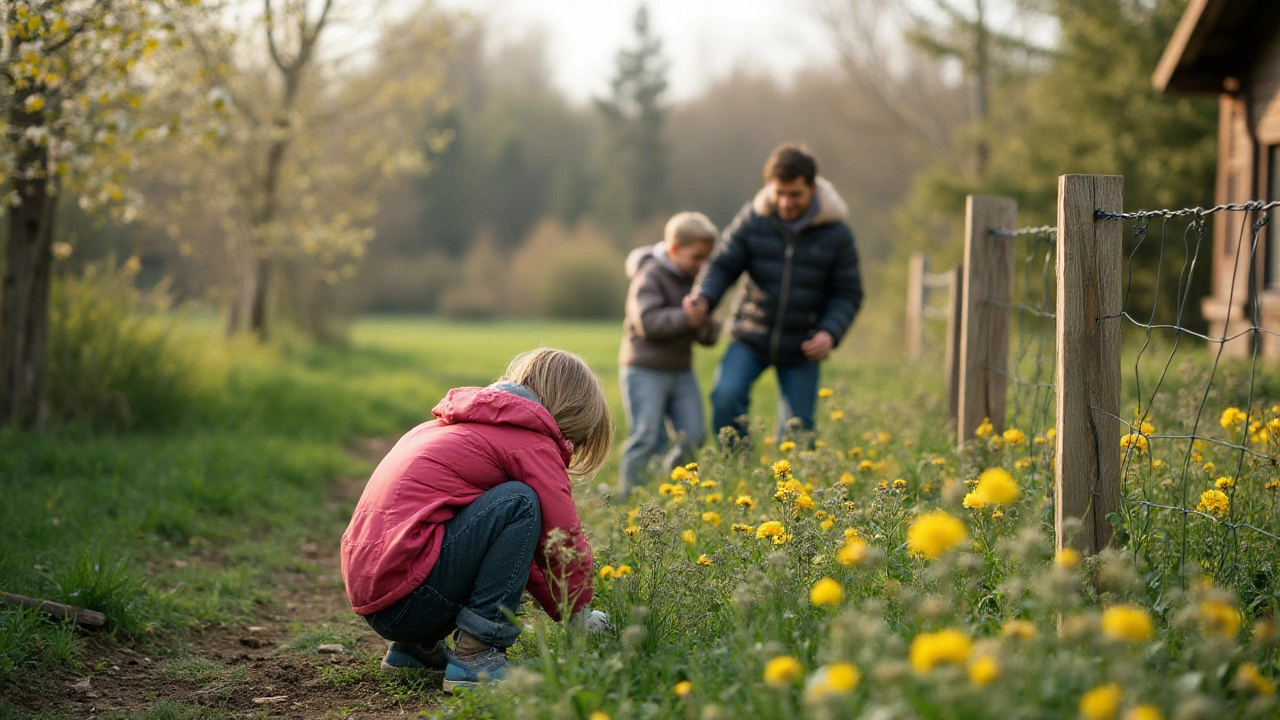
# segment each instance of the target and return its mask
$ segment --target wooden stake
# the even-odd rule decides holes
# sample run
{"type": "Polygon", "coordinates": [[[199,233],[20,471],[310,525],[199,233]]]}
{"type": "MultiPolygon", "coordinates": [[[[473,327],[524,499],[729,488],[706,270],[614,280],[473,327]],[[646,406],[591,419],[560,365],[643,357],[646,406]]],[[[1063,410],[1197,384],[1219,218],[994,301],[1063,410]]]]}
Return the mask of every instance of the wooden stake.
{"type": "Polygon", "coordinates": [[[1066,175],[1060,177],[1057,252],[1057,399],[1055,480],[1055,543],[1060,550],[1067,544],[1088,555],[1099,551],[1109,543],[1113,531],[1106,517],[1118,507],[1120,463],[1120,312],[1122,305],[1122,266],[1121,223],[1117,220],[1095,220],[1094,211],[1121,212],[1124,179],[1120,176],[1066,175]],[[1073,518],[1083,522],[1082,533],[1066,539],[1063,524],[1073,518]]]}
{"type": "Polygon", "coordinates": [[[997,431],[1004,430],[1009,346],[1009,307],[1014,269],[1013,243],[991,236],[992,229],[1014,229],[1018,207],[1013,199],[969,195],[966,202],[966,230],[960,353],[958,407],[958,447],[962,448],[986,417],[997,431]]]}

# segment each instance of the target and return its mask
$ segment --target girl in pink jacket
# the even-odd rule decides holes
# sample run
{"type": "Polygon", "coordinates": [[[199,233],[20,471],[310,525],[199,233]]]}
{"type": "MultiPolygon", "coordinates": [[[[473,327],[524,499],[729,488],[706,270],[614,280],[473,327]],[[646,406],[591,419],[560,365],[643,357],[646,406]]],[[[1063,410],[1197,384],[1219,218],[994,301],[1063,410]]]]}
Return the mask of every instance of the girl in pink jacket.
{"type": "Polygon", "coordinates": [[[592,592],[592,559],[571,494],[570,477],[595,473],[608,458],[614,432],[600,379],[580,357],[560,350],[543,348],[517,356],[497,383],[485,388],[454,388],[432,411],[434,418],[407,433],[378,465],[366,487],[341,542],[341,569],[351,605],[379,635],[393,642],[381,664],[385,672],[403,668],[445,668],[445,691],[503,677],[507,651],[521,630],[509,620],[526,588],[552,619],[571,612],[586,620],[592,592]],[[442,641],[457,628],[455,647],[448,651],[442,641]]]}

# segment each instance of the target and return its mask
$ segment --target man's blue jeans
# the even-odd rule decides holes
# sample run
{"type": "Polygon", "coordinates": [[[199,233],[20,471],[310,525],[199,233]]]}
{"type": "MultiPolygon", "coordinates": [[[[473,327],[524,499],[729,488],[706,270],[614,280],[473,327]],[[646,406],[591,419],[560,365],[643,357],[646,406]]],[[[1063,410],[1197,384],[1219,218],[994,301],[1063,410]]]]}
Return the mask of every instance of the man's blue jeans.
{"type": "MultiPolygon", "coordinates": [[[[769,365],[761,363],[749,349],[735,341],[728,346],[718,368],[711,398],[713,409],[713,429],[718,435],[720,428],[733,427],[743,439],[748,435],[748,426],[740,420],[748,414],[752,385],[769,365]]],[[[820,365],[817,361],[807,360],[800,363],[775,367],[781,397],[779,403],[779,434],[791,418],[799,418],[805,430],[813,430],[819,380],[820,365]]]]}
{"type": "Polygon", "coordinates": [[[455,627],[491,645],[504,648],[512,646],[521,630],[509,621],[505,611],[515,612],[526,584],[541,531],[540,503],[534,491],[523,483],[511,481],[492,488],[446,523],[441,555],[424,583],[393,605],[364,617],[372,629],[387,640],[432,646],[452,632],[455,627]]]}
{"type": "Polygon", "coordinates": [[[663,457],[662,472],[669,472],[677,461],[690,459],[706,440],[705,421],[700,389],[694,371],[666,372],[635,366],[623,365],[619,372],[623,393],[623,402],[629,434],[623,448],[620,472],[623,493],[627,493],[645,482],[649,461],[667,451],[668,441],[667,421],[679,440],[663,457]]]}

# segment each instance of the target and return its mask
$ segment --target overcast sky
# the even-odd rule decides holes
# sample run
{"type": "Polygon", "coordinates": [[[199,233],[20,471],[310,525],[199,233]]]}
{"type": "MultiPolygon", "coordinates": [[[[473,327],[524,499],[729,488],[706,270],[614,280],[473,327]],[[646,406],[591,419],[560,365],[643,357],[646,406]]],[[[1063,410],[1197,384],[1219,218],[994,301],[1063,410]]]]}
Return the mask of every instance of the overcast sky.
{"type": "MultiPolygon", "coordinates": [[[[728,73],[736,64],[769,71],[784,80],[806,65],[823,65],[830,60],[829,44],[823,28],[816,22],[809,0],[648,0],[651,21],[671,63],[668,78],[671,85],[670,100],[686,99],[697,94],[712,80],[728,73]]],[[[541,26],[547,35],[549,58],[556,83],[575,101],[606,93],[616,51],[632,42],[632,22],[639,0],[438,0],[442,7],[471,11],[491,20],[486,26],[498,42],[521,37],[533,27],[541,26]]]]}

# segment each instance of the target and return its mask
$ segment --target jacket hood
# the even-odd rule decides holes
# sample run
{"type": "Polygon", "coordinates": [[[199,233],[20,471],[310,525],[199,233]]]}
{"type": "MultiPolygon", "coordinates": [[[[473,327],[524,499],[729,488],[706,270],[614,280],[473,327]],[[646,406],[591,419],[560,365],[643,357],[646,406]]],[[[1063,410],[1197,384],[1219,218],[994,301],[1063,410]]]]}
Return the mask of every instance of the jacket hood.
{"type": "MultiPolygon", "coordinates": [[[[848,209],[847,205],[830,182],[819,175],[815,180],[815,190],[819,204],[818,215],[811,221],[810,226],[817,226],[837,223],[846,220],[848,215],[848,209]]],[[[766,218],[776,210],[767,185],[757,193],[752,202],[752,208],[756,214],[766,218]]]]}
{"type": "Polygon", "coordinates": [[[641,270],[651,262],[655,262],[672,272],[680,276],[686,275],[672,263],[667,253],[665,240],[658,243],[633,249],[628,255],[625,262],[625,268],[628,279],[634,278],[641,270]]]}
{"type": "Polygon", "coordinates": [[[573,454],[573,445],[563,435],[548,410],[537,402],[500,387],[491,386],[486,388],[469,387],[451,389],[432,411],[433,416],[443,424],[475,423],[493,425],[509,425],[523,428],[547,436],[556,442],[561,456],[567,467],[573,454]]]}

